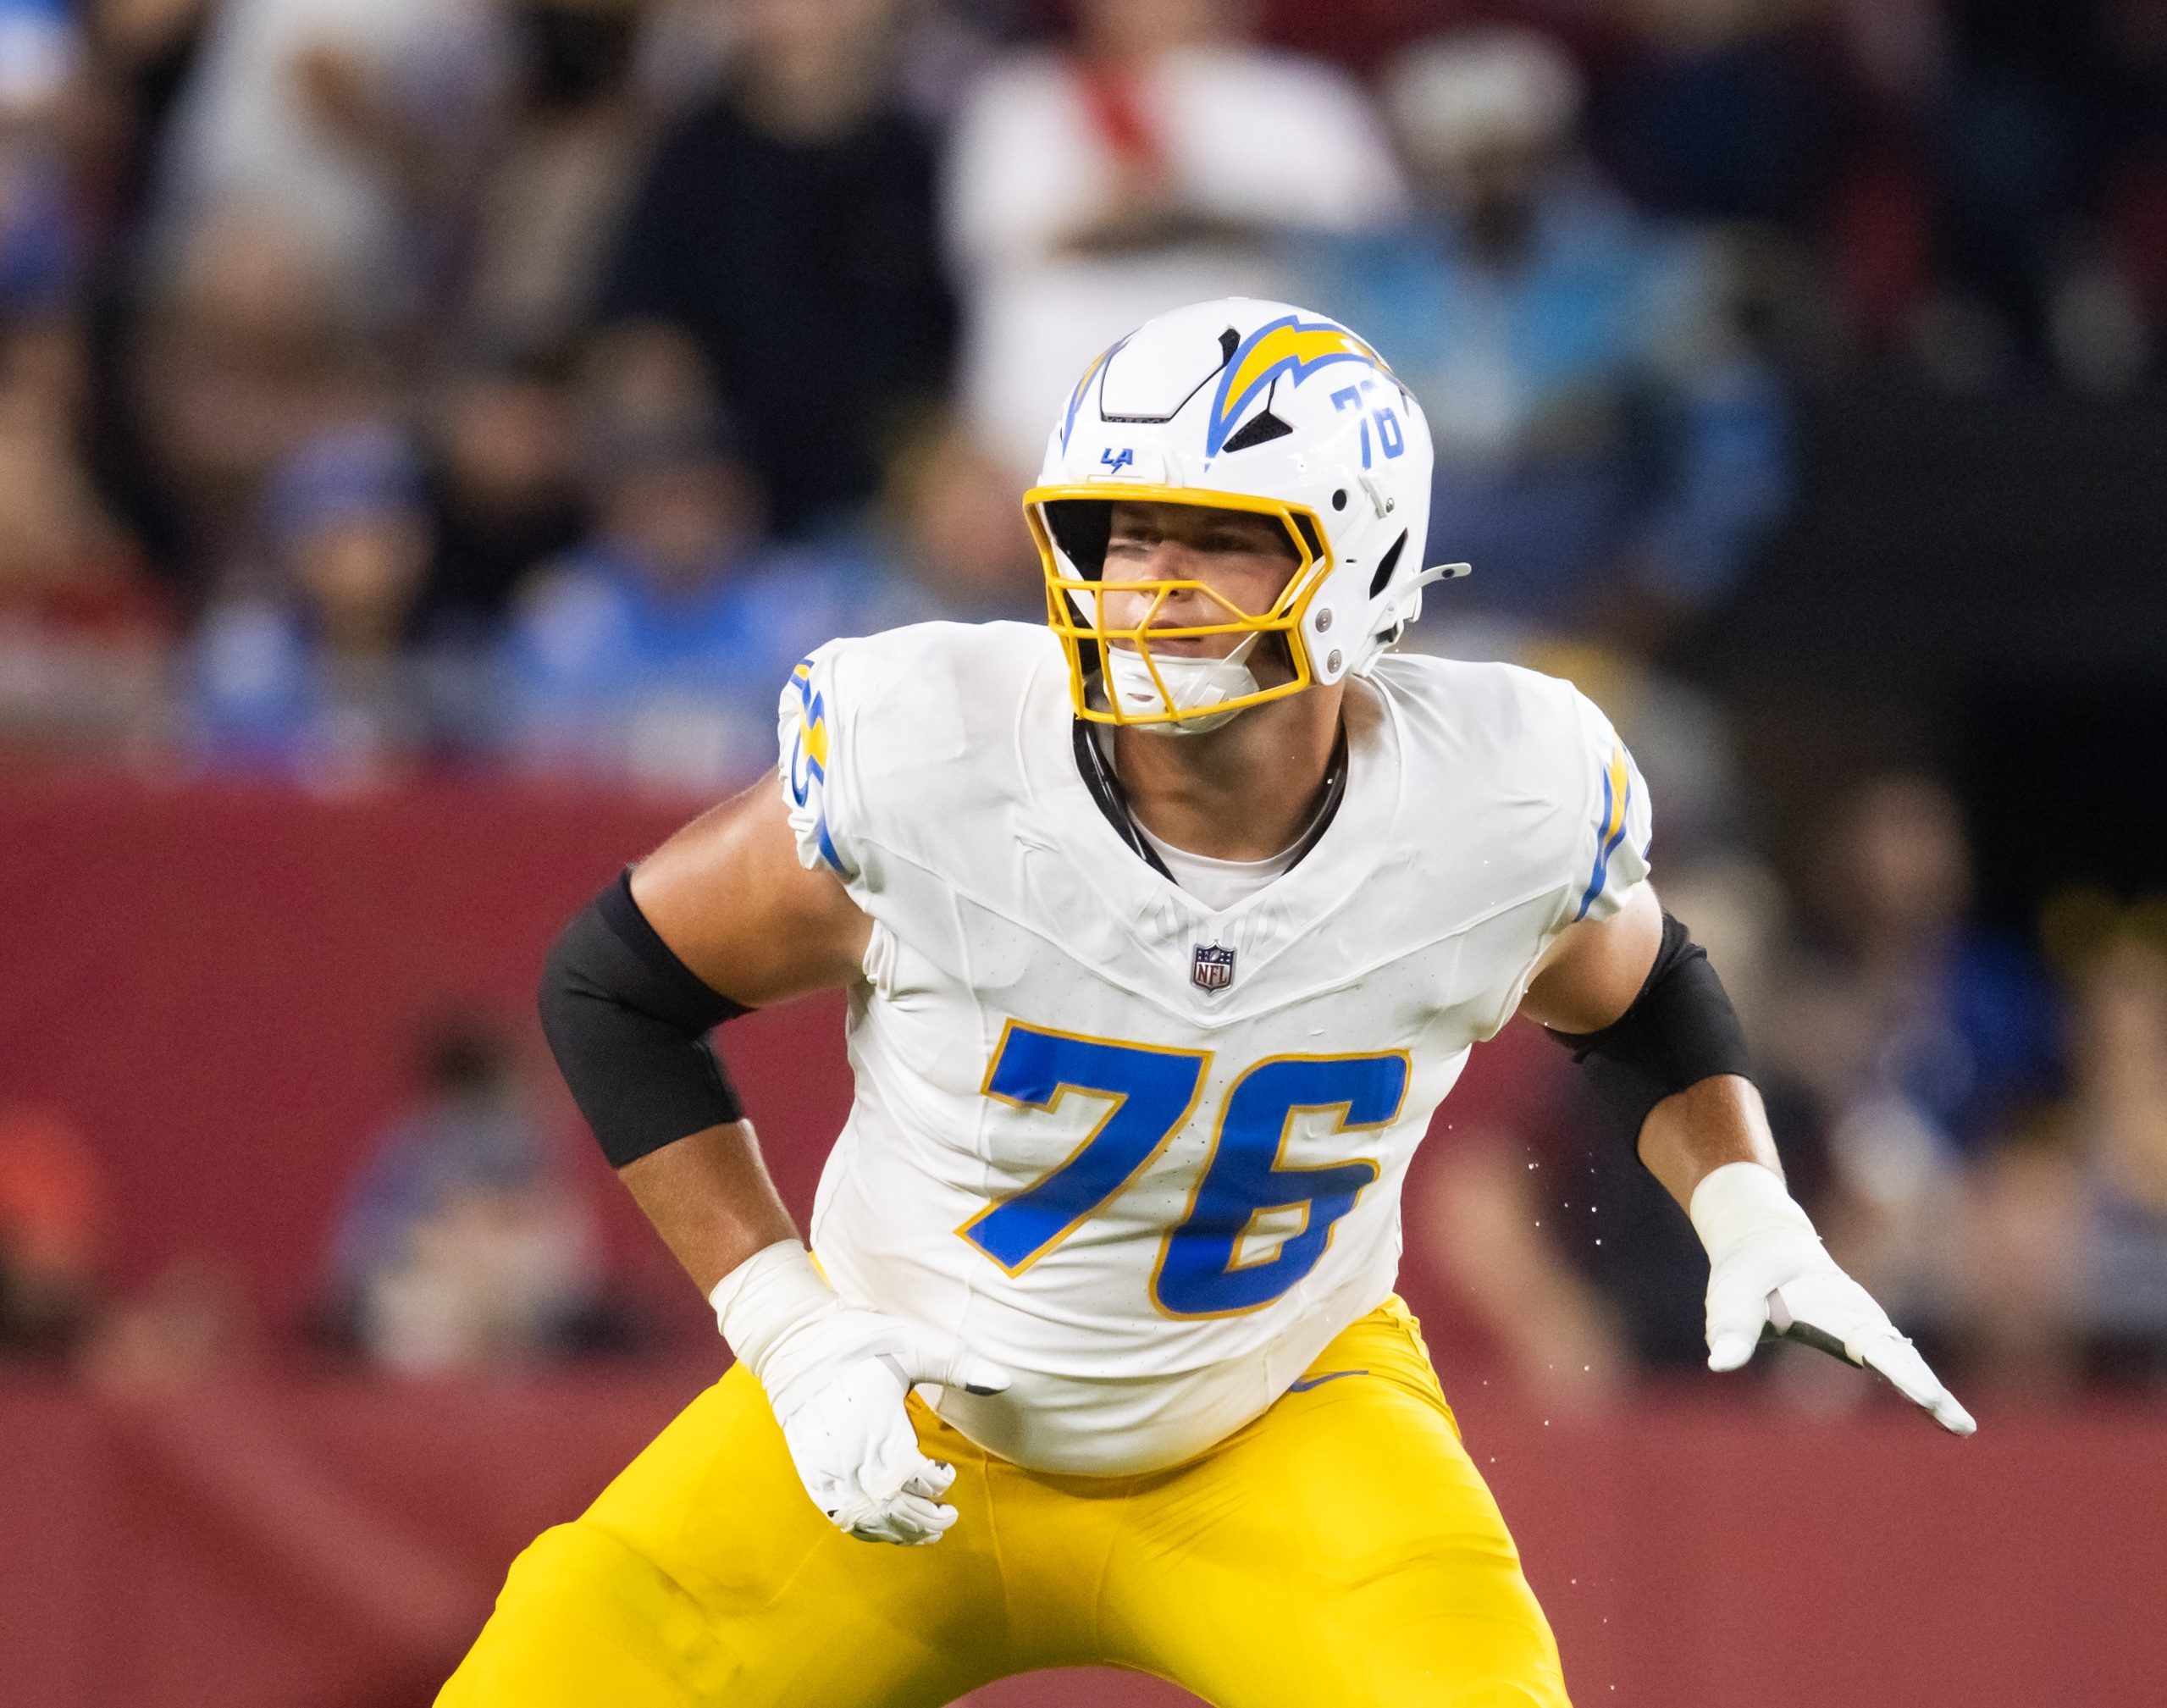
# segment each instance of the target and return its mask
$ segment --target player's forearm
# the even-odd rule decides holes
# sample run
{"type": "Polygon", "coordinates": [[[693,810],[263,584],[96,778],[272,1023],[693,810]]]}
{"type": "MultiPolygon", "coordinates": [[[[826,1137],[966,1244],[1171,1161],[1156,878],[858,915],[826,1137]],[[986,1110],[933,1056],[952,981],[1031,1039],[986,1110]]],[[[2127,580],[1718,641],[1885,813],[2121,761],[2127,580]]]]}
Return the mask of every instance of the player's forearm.
{"type": "Polygon", "coordinates": [[[1734,1162],[1756,1162],[1781,1175],[1783,1171],[1760,1094],[1750,1081],[1735,1074],[1705,1078],[1655,1104],[1639,1135],[1639,1152],[1643,1162],[1682,1206],[1689,1208],[1695,1187],[1713,1171],[1734,1162]]]}
{"type": "Polygon", "coordinates": [[[617,1169],[618,1176],[704,1296],[747,1258],[771,1244],[799,1238],[798,1230],[765,1169],[750,1122],[740,1121],[709,1128],[633,1160],[617,1169]]]}

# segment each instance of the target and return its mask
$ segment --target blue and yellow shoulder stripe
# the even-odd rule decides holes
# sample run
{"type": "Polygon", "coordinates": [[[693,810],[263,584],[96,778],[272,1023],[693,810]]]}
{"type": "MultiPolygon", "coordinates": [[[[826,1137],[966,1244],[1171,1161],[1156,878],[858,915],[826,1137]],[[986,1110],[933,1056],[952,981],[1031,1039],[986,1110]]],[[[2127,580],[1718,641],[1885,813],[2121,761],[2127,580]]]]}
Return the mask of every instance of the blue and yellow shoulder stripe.
{"type": "Polygon", "coordinates": [[[1622,743],[1613,739],[1611,756],[1602,778],[1603,799],[1597,826],[1597,850],[1590,878],[1574,916],[1575,923],[1586,916],[1607,883],[1610,862],[1626,835],[1633,787],[1632,768],[1622,743]]]}
{"type": "MultiPolygon", "coordinates": [[[[789,763],[788,784],[793,801],[801,808],[810,801],[815,784],[825,784],[829,760],[829,732],[824,695],[813,686],[813,660],[810,657],[801,660],[793,670],[792,683],[799,697],[798,730],[789,763]]],[[[826,821],[824,791],[817,809],[816,833],[821,855],[838,874],[848,874],[832,839],[826,821]]]]}

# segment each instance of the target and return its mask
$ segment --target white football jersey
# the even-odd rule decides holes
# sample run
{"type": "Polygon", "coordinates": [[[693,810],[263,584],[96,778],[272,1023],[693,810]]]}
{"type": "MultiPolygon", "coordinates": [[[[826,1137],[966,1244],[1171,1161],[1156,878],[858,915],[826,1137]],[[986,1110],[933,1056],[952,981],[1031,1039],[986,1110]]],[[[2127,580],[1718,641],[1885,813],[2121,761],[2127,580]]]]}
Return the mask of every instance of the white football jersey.
{"type": "Polygon", "coordinates": [[[939,1412],[985,1448],[1028,1467],[1062,1473],[1131,1473],[1189,1459],[1261,1413],[1342,1329],[1388,1296],[1400,1258],[1399,1194],[1411,1155],[1474,1044],[1506,1024],[1545,946],[1576,919],[1609,916],[1647,871],[1647,791],[1606,721],[1568,684],[1514,667],[1388,655],[1348,689],[1346,781],[1335,815],[1297,865],[1233,907],[1216,913],[1153,869],[1109,822],[1078,766],[1065,663],[1053,634],[1031,625],[940,623],[829,644],[799,666],[782,700],[782,773],[802,860],[834,869],[874,926],[847,1025],[856,1099],[821,1180],[810,1235],[818,1261],[843,1296],[953,1335],[1016,1374],[1001,1396],[943,1392],[939,1412]]]}

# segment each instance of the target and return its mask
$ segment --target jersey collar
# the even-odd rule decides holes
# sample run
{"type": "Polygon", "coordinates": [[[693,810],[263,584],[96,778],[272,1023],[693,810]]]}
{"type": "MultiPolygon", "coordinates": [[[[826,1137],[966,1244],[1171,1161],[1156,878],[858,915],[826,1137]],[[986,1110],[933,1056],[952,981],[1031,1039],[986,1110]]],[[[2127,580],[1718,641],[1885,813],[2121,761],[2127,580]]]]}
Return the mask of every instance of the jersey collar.
{"type": "Polygon", "coordinates": [[[1215,912],[1172,881],[1130,842],[1119,817],[1108,815],[1088,781],[1087,755],[1078,754],[1068,683],[1056,657],[1036,674],[1025,694],[1017,729],[1018,755],[1030,799],[1024,839],[1051,863],[1030,886],[1052,931],[1111,979],[1188,1012],[1199,1002],[1222,1020],[1285,998],[1280,981],[1262,976],[1285,949],[1323,930],[1358,902],[1377,870],[1393,858],[1403,779],[1402,732],[1390,694],[1379,684],[1357,677],[1346,701],[1346,760],[1335,810],[1321,818],[1301,862],[1223,912],[1215,912]],[[1190,985],[1191,945],[1213,942],[1239,947],[1242,971],[1231,990],[1208,996],[1190,985]],[[1155,974],[1139,984],[1119,969],[1130,964],[1114,943],[1124,939],[1146,952],[1145,959],[1180,980],[1171,989],[1155,974]]]}
{"type": "MultiPolygon", "coordinates": [[[[1081,718],[1073,719],[1073,747],[1077,770],[1095,804],[1124,843],[1168,882],[1177,882],[1135,817],[1125,791],[1105,750],[1097,727],[1081,718]]],[[[1330,826],[1344,798],[1349,766],[1347,738],[1344,721],[1336,734],[1328,768],[1304,827],[1291,850],[1285,870],[1290,871],[1300,865],[1330,826]]]]}

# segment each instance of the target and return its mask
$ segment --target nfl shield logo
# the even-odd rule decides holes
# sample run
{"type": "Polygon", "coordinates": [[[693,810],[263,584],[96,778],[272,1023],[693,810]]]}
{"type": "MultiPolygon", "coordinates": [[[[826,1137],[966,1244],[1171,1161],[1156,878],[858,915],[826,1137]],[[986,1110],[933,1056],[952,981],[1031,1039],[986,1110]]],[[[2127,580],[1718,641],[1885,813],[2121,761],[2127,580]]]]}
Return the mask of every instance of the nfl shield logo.
{"type": "Polygon", "coordinates": [[[1208,992],[1222,990],[1230,986],[1234,975],[1236,950],[1229,947],[1201,944],[1193,947],[1192,983],[1208,992]]]}

